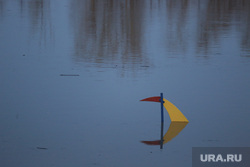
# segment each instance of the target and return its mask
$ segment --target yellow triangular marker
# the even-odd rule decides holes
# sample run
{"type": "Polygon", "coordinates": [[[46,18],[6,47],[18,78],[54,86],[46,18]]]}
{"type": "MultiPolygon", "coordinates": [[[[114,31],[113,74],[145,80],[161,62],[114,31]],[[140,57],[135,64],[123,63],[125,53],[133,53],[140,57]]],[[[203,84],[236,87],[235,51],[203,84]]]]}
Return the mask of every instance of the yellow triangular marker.
{"type": "MultiPolygon", "coordinates": [[[[169,127],[168,130],[164,136],[164,138],[162,135],[163,143],[164,144],[165,144],[171,140],[179,134],[185,127],[189,122],[187,119],[177,107],[169,101],[163,98],[163,102],[164,101],[163,105],[166,109],[170,117],[171,122],[169,127]]],[[[141,100],[142,101],[148,101],[157,102],[161,102],[160,99],[162,97],[158,97],[151,97],[141,100]]],[[[142,142],[151,145],[158,145],[160,144],[160,140],[155,140],[157,141],[144,141],[142,142]]],[[[162,122],[162,128],[163,126],[163,120],[162,122]]],[[[163,128],[162,129],[163,131],[163,128]]]]}
{"type": "Polygon", "coordinates": [[[188,123],[189,121],[187,119],[176,106],[164,98],[163,97],[164,102],[163,104],[167,111],[170,117],[171,121],[172,122],[186,122],[188,123]]]}
{"type": "Polygon", "coordinates": [[[163,144],[167,143],[168,142],[178,135],[185,127],[188,123],[189,121],[187,119],[176,106],[167,100],[163,98],[164,102],[163,104],[167,111],[170,117],[171,121],[171,123],[168,130],[164,136],[163,139],[164,140],[163,144]]]}

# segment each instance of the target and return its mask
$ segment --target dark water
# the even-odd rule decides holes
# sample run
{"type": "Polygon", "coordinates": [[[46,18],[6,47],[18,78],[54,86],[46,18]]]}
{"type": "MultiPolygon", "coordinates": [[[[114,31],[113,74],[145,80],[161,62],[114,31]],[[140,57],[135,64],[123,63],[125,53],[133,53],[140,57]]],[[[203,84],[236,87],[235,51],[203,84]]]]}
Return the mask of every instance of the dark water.
{"type": "MultiPolygon", "coordinates": [[[[250,2],[246,0],[224,0],[216,1],[210,0],[200,1],[196,0],[176,1],[149,1],[73,0],[54,1],[44,0],[19,0],[14,1],[0,0],[0,166],[24,166],[29,167],[38,166],[125,166],[191,166],[192,154],[192,147],[204,146],[211,147],[221,146],[230,147],[238,146],[249,147],[250,87],[250,2]],[[139,102],[141,99],[152,96],[158,96],[161,92],[182,111],[190,122],[178,136],[166,144],[161,151],[158,146],[150,146],[140,143],[141,140],[160,140],[160,104],[139,102]]],[[[165,111],[164,133],[171,122],[165,111]]]]}

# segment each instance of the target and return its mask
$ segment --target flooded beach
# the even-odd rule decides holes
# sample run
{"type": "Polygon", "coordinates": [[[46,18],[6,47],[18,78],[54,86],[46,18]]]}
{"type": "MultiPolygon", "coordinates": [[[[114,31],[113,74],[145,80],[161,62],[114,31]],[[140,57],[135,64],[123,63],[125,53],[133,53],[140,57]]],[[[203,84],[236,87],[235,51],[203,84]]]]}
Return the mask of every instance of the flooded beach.
{"type": "MultiPolygon", "coordinates": [[[[81,166],[127,167],[142,166],[148,167],[157,166],[192,166],[192,147],[249,147],[250,89],[250,2],[246,0],[222,0],[218,1],[208,0],[203,1],[195,0],[178,1],[170,0],[148,1],[142,0],[115,0],[72,0],[51,1],[47,0],[18,0],[14,1],[0,0],[0,166],[7,167],[17,166],[36,167],[52,166],[56,167],[81,166]],[[173,103],[185,116],[189,122],[181,132],[161,148],[157,145],[148,145],[140,142],[160,140],[161,124],[161,109],[159,103],[144,103],[139,100],[149,97],[158,96],[164,92],[164,98],[173,103]]],[[[168,114],[164,109],[164,135],[172,123],[168,114]]]]}

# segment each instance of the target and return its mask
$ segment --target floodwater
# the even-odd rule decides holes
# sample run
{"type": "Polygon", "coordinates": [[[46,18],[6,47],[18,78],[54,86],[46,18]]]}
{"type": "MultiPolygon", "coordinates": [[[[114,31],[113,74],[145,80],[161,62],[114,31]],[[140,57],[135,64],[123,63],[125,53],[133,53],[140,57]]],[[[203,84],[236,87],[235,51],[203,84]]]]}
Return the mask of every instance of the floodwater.
{"type": "MultiPolygon", "coordinates": [[[[70,166],[79,167],[103,166],[104,167],[173,166],[177,167],[192,166],[192,147],[236,147],[249,147],[250,107],[250,2],[246,0],[222,0],[218,1],[208,0],[164,1],[102,0],[62,0],[58,1],[40,0],[18,0],[14,1],[0,0],[0,166],[7,167],[21,166],[30,167],[66,167],[70,166]],[[174,138],[164,145],[162,150],[159,146],[149,146],[139,141],[160,140],[160,103],[140,102],[139,100],[153,96],[157,96],[161,94],[179,108],[189,121],[186,127],[174,138]]],[[[169,115],[165,112],[164,134],[167,130],[170,123],[169,115]]]]}

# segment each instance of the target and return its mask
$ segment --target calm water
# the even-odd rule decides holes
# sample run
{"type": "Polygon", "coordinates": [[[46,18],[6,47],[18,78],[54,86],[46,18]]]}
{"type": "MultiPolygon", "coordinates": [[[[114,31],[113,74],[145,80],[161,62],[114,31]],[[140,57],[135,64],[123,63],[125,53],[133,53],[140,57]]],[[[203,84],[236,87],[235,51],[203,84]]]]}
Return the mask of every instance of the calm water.
{"type": "MultiPolygon", "coordinates": [[[[236,146],[250,147],[249,125],[250,107],[250,2],[246,0],[226,0],[214,1],[210,0],[162,1],[132,1],[62,0],[58,1],[40,0],[18,0],[14,1],[0,0],[0,166],[8,167],[21,166],[31,167],[96,166],[114,167],[143,166],[149,167],[158,166],[192,166],[192,147],[204,146],[211,147],[221,146],[230,147],[236,146]],[[149,146],[139,142],[143,140],[160,140],[160,104],[154,103],[138,102],[143,98],[160,95],[161,92],[183,112],[190,122],[178,136],[166,144],[161,151],[158,146],[149,146]]],[[[164,133],[171,122],[165,111],[164,133]]]]}

